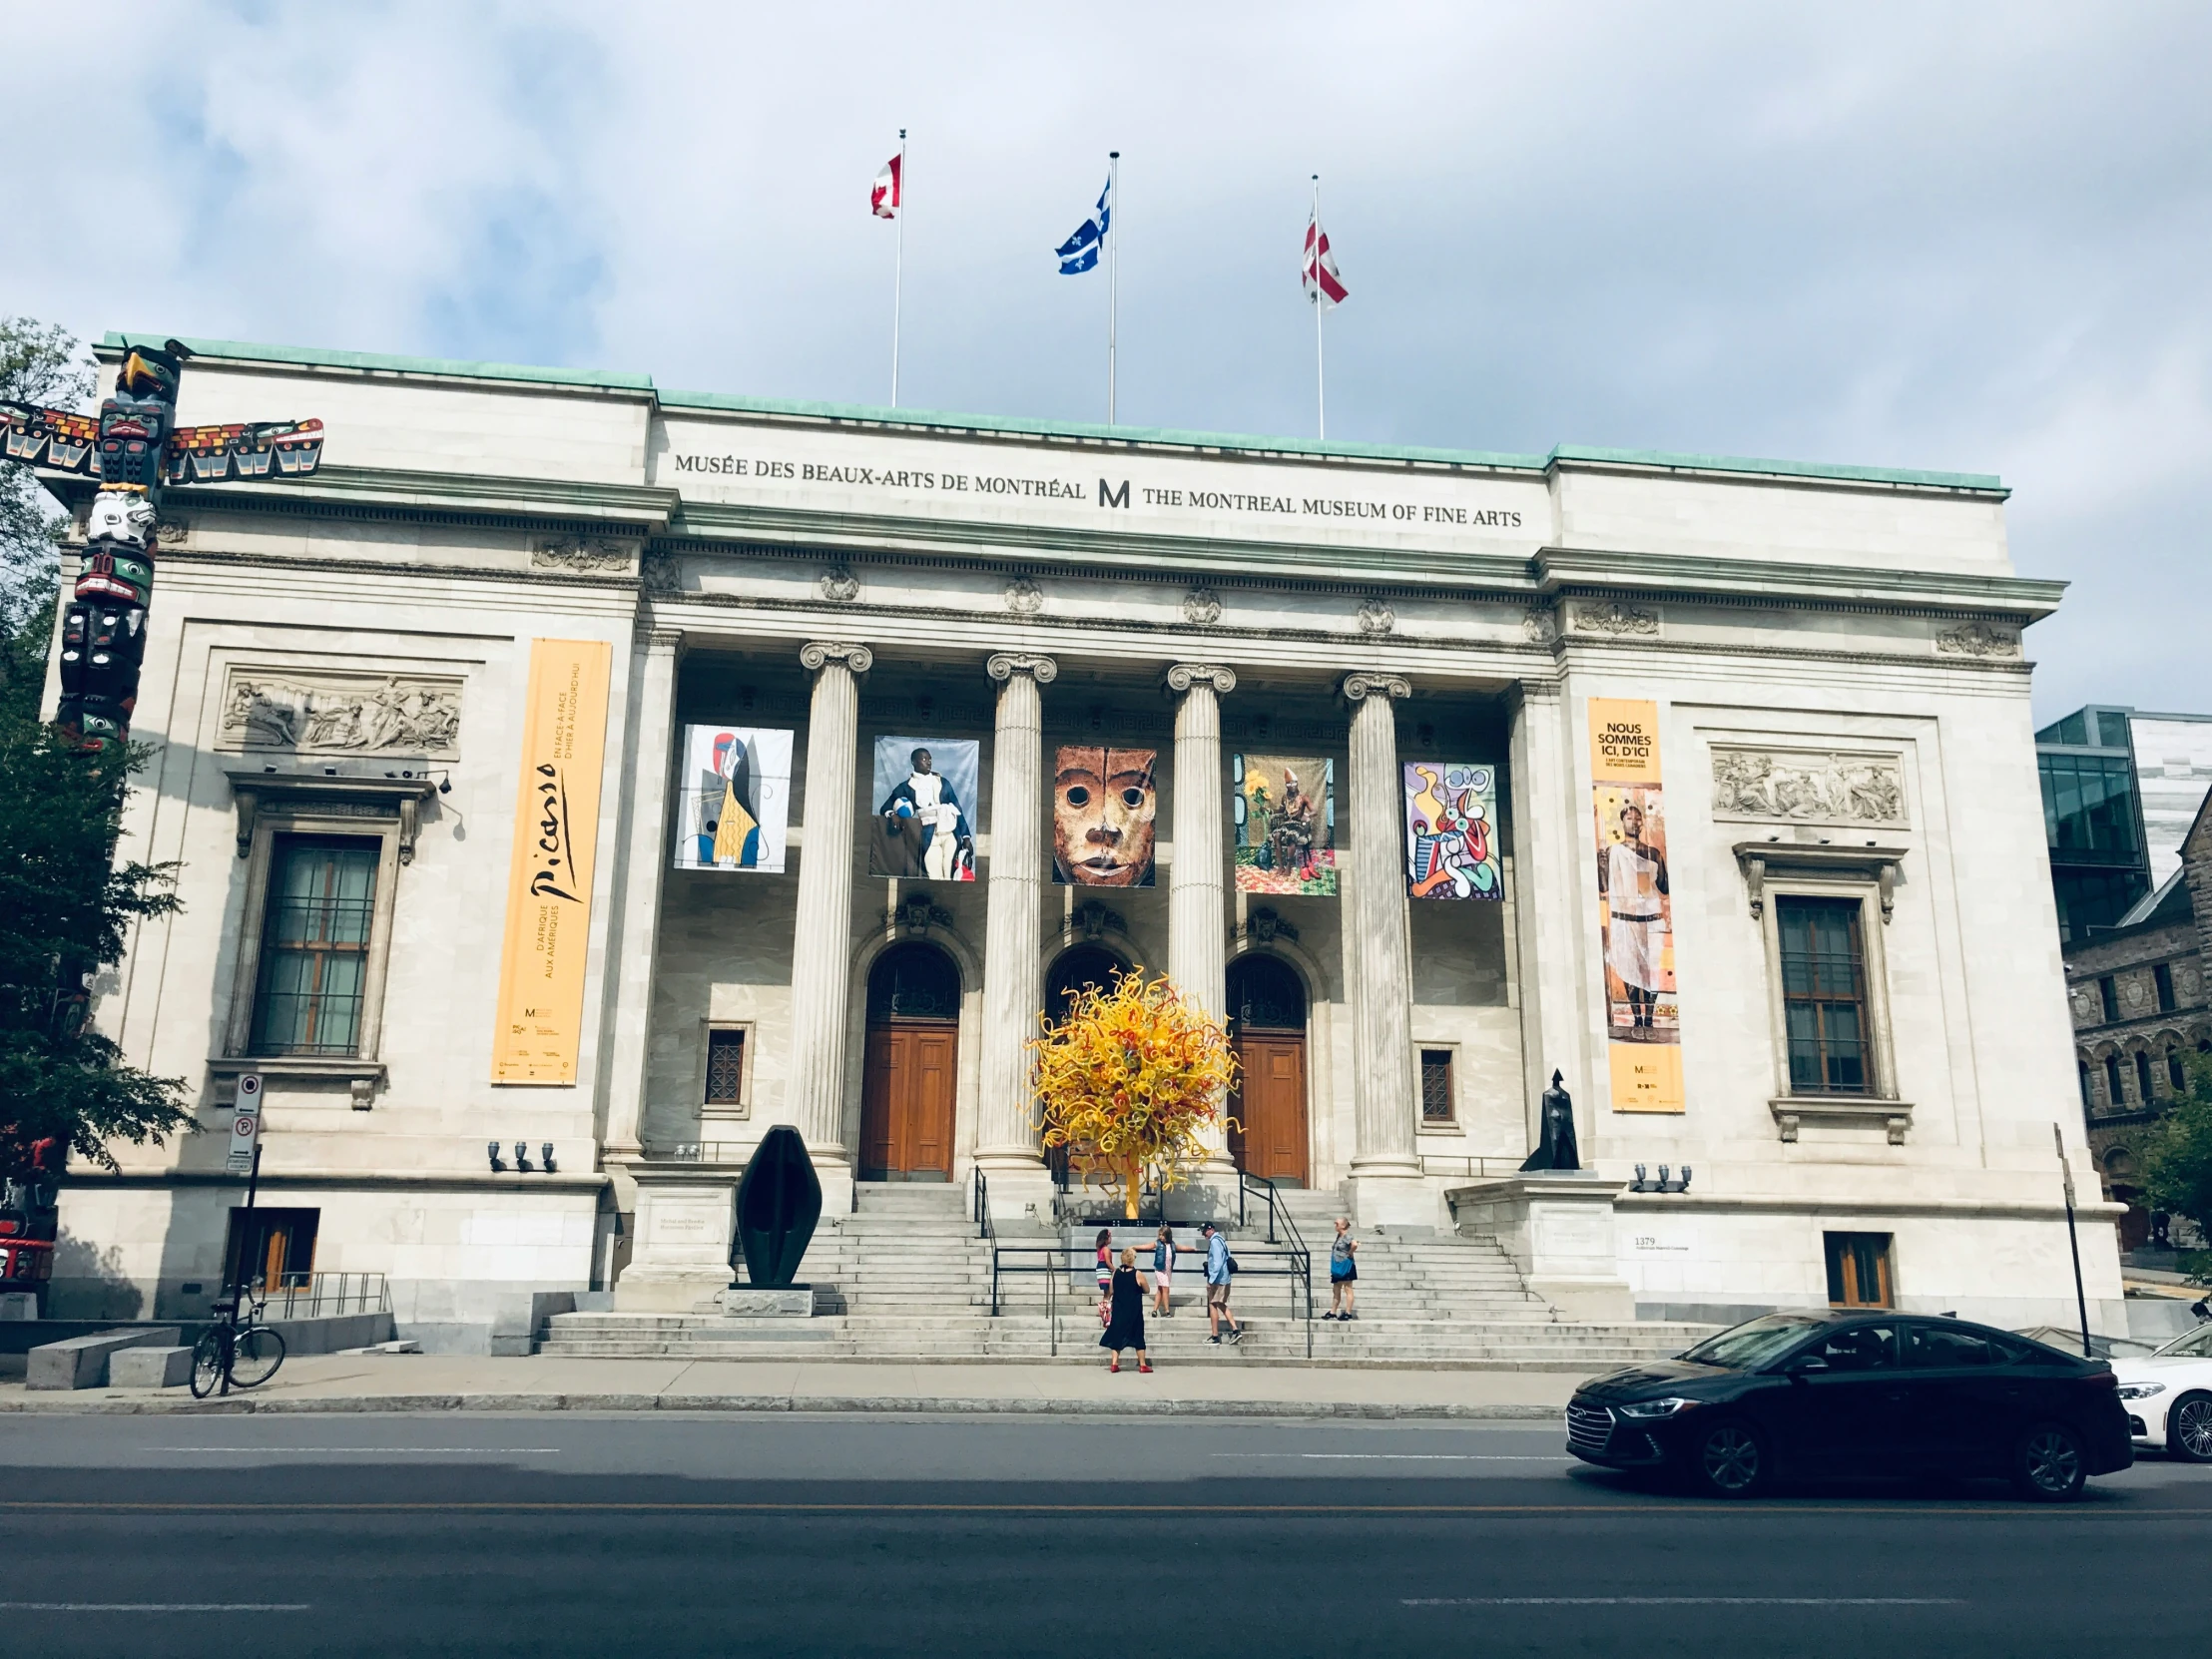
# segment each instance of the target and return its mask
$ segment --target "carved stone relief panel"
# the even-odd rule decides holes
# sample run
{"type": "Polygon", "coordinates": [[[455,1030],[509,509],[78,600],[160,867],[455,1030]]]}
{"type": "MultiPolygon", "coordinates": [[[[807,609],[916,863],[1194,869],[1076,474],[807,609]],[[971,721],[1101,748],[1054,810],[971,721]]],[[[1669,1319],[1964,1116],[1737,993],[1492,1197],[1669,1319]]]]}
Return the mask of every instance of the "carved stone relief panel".
{"type": "Polygon", "coordinates": [[[394,755],[449,761],[457,759],[462,683],[461,678],[404,673],[382,675],[344,670],[269,668],[233,663],[227,670],[217,748],[303,754],[394,755]]]}
{"type": "Polygon", "coordinates": [[[1902,760],[1895,754],[1775,750],[1716,746],[1713,751],[1713,815],[1722,820],[1895,828],[1908,827],[1902,760]]]}
{"type": "Polygon", "coordinates": [[[532,544],[531,557],[533,568],[560,569],[581,573],[596,572],[626,572],[631,568],[632,551],[620,543],[602,539],[578,537],[539,538],[532,544]]]}
{"type": "Polygon", "coordinates": [[[1655,611],[1642,609],[1615,601],[1604,605],[1584,603],[1569,606],[1570,632],[1616,638],[1633,637],[1657,637],[1661,631],[1659,615],[1655,611]]]}
{"type": "Polygon", "coordinates": [[[2023,653],[2019,630],[1999,624],[1993,625],[1976,621],[1936,632],[1935,649],[1939,654],[1985,659],[2016,659],[2023,653]]]}

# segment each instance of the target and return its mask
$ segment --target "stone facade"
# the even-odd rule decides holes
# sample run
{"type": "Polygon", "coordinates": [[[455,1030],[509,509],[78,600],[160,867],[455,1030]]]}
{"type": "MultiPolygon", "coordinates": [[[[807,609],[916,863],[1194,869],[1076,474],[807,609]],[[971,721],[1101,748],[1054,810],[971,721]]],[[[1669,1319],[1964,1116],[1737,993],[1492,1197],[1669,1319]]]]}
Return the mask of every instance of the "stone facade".
{"type": "MultiPolygon", "coordinates": [[[[801,1128],[834,1207],[849,1200],[884,1063],[870,974],[908,943],[938,952],[953,987],[927,1062],[949,1105],[942,1149],[915,1167],[960,1182],[979,1170],[1002,1228],[1051,1215],[1020,1047],[1073,947],[1174,974],[1203,1005],[1226,1009],[1259,958],[1287,967],[1302,995],[1289,1178],[1342,1193],[1366,1226],[1450,1227],[1445,1194],[1509,1175],[1528,1151],[1541,1089],[1559,1071],[1613,1225],[1531,1220],[1533,1259],[1558,1255],[1592,1304],[1695,1317],[1828,1301],[1827,1234],[1886,1234],[1900,1302],[2027,1326],[2073,1306],[2050,1122],[2080,1123],[2056,1015],[2064,992],[2043,849],[2020,630],[2056,605],[2057,587],[2012,574],[1994,479],[1587,451],[1513,458],[973,421],[658,392],[645,380],[208,346],[185,376],[183,420],[293,406],[325,421],[323,469],[276,500],[247,487],[196,490],[189,533],[166,551],[135,732],[157,750],[128,822],[132,856],[181,861],[183,910],[147,923],[99,992],[99,1016],[139,1065],[187,1079],[206,1127],[222,1126],[241,1071],[266,1080],[264,1204],[318,1214],[314,1268],[390,1274],[399,1321],[464,1345],[533,1293],[608,1287],[637,1307],[716,1279],[737,1169],[769,1125],[801,1128]],[[574,1084],[495,1084],[490,1065],[532,640],[603,641],[613,658],[574,1084]],[[1655,703],[1665,771],[1684,1111],[1614,1109],[1586,711],[1593,697],[1655,703]],[[360,1027],[339,1052],[256,1051],[275,849],[318,837],[373,852],[377,873],[360,1027]],[[782,874],[676,866],[682,734],[700,723],[791,733],[788,850],[782,874]],[[1847,1097],[1793,1085],[1776,931],[1778,899],[1848,902],[1863,925],[1868,1084],[1847,1097]],[[1080,743],[1157,752],[1157,881],[1101,893],[1053,880],[1052,755],[1080,743]],[[871,750],[881,736],[977,744],[972,880],[871,877],[871,750]],[[1333,777],[1339,893],[1241,891],[1230,875],[1229,757],[1310,756],[1333,777]],[[1399,767],[1428,760],[1495,769],[1495,900],[1408,899],[1399,767]],[[1636,1165],[1695,1168],[1689,1192],[1631,1191],[1636,1165]],[[1429,1074],[1450,1079],[1449,1112],[1421,1110],[1429,1074]]],[[[213,1296],[238,1189],[208,1133],[68,1186],[56,1304],[180,1317],[213,1296]]],[[[2121,1323],[2112,1206],[2090,1206],[2083,1243],[2094,1322],[2121,1323]]],[[[1225,1140],[1192,1203],[1228,1203],[1237,1175],[1225,1140]]]]}

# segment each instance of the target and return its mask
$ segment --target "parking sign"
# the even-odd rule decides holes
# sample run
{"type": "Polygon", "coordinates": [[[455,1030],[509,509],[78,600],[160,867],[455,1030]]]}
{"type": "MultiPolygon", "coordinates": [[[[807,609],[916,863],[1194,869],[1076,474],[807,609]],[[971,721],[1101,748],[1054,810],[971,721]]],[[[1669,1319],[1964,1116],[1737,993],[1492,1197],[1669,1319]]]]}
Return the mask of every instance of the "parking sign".
{"type": "Polygon", "coordinates": [[[238,1080],[231,1143],[227,1161],[227,1172],[246,1175],[252,1171],[255,1147],[258,1141],[262,1103],[262,1078],[260,1073],[241,1073],[238,1080]]]}

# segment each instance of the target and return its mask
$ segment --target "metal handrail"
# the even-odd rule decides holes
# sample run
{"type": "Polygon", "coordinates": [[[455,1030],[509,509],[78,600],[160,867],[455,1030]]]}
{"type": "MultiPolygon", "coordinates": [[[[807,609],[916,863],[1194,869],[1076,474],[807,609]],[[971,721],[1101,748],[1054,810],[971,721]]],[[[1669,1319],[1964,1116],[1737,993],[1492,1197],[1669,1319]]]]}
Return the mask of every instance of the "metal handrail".
{"type": "Polygon", "coordinates": [[[990,1216],[987,1195],[987,1178],[981,1166],[971,1166],[972,1178],[972,1218],[977,1224],[977,1237],[986,1240],[994,1240],[995,1232],[990,1216]]]}
{"type": "Polygon", "coordinates": [[[1299,1287],[1303,1285],[1305,1314],[1307,1357],[1313,1358],[1315,1297],[1312,1279],[1312,1255],[1286,1206],[1279,1202],[1276,1183],[1272,1178],[1256,1177],[1239,1170],[1239,1206],[1240,1226],[1246,1225],[1248,1188],[1258,1190],[1266,1199],[1268,1218],[1268,1243],[1275,1245],[1279,1226],[1287,1239],[1289,1260],[1295,1265],[1285,1271],[1293,1273],[1293,1304],[1295,1317],[1299,1287]]]}
{"type": "Polygon", "coordinates": [[[1468,1180],[1483,1180],[1507,1177],[1518,1172],[1523,1159],[1509,1157],[1455,1156],[1424,1154],[1419,1157],[1423,1175],[1468,1180]]]}
{"type": "Polygon", "coordinates": [[[331,1317],[353,1314],[390,1312],[387,1280],[383,1273],[317,1273],[282,1276],[284,1283],[267,1290],[261,1313],[269,1319],[331,1317]]]}

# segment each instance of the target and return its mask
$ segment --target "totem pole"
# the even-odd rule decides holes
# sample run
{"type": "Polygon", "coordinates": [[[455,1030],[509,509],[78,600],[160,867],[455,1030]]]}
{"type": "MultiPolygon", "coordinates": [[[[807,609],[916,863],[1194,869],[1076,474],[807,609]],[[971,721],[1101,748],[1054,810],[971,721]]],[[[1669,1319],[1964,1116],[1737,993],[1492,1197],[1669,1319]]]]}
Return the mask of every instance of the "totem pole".
{"type": "Polygon", "coordinates": [[[62,620],[61,695],[57,723],[93,750],[126,739],[138,689],[154,573],[157,514],[164,485],[305,477],[317,467],[323,435],[320,420],[180,427],[175,422],[179,377],[189,350],[174,338],[161,348],[127,345],[111,395],[93,417],[0,399],[0,432],[6,458],[60,473],[100,480],[89,516],[86,554],[62,620]]]}

